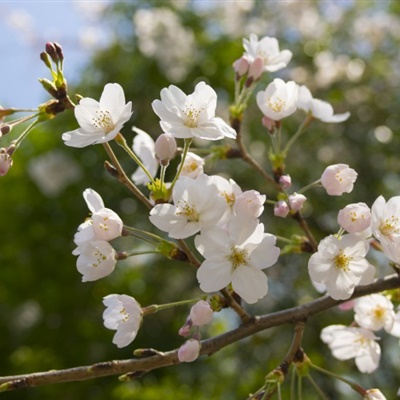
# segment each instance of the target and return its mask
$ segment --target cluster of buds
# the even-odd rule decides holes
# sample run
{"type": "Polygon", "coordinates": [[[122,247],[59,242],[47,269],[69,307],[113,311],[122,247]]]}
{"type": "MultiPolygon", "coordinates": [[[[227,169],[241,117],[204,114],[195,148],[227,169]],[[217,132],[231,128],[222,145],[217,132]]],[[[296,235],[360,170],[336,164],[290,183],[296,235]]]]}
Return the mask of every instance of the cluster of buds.
{"type": "Polygon", "coordinates": [[[199,327],[209,324],[213,317],[213,311],[209,303],[203,300],[200,300],[191,308],[190,313],[184,325],[179,329],[179,334],[184,337],[192,336],[180,348],[178,351],[178,357],[180,362],[191,362],[197,359],[199,355],[201,347],[199,340],[200,338],[199,327]]]}

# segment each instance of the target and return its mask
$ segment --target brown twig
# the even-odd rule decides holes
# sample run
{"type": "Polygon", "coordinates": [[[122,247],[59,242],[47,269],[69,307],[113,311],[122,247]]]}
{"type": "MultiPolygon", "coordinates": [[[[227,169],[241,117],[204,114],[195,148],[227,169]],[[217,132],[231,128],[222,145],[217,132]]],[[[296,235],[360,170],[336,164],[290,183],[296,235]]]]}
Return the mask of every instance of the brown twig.
{"type": "MultiPolygon", "coordinates": [[[[155,354],[145,358],[103,362],[92,365],[59,370],[11,376],[0,377],[0,391],[13,390],[24,387],[32,387],[56,383],[86,380],[106,376],[126,374],[151,370],[179,363],[176,350],[155,354]]],[[[210,355],[233,343],[267,329],[289,323],[302,322],[324,311],[344,302],[333,299],[326,295],[306,304],[254,318],[254,323],[241,325],[237,328],[212,338],[203,341],[200,353],[210,355]]],[[[368,285],[357,287],[351,298],[357,298],[366,295],[396,288],[400,288],[400,277],[396,274],[368,285]]]]}

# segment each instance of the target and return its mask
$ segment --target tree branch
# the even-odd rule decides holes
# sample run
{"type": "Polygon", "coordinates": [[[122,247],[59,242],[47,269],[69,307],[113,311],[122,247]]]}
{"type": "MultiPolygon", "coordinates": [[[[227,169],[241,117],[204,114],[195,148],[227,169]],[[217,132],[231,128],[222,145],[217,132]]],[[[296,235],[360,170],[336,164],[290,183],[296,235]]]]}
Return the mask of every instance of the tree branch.
{"type": "MultiPolygon", "coordinates": [[[[178,349],[166,352],[150,351],[151,355],[144,358],[102,362],[89,366],[84,366],[67,369],[11,376],[0,377],[0,391],[14,390],[20,388],[37,386],[56,383],[86,380],[106,376],[125,374],[140,373],[167,366],[178,364],[178,349]]],[[[320,298],[303,305],[264,315],[255,317],[248,322],[230,331],[209,339],[203,340],[200,354],[210,355],[233,343],[267,329],[289,323],[295,323],[304,321],[320,313],[344,302],[333,299],[326,295],[320,298]]],[[[400,277],[396,274],[377,281],[369,285],[357,287],[351,299],[396,288],[400,288],[400,277]]]]}

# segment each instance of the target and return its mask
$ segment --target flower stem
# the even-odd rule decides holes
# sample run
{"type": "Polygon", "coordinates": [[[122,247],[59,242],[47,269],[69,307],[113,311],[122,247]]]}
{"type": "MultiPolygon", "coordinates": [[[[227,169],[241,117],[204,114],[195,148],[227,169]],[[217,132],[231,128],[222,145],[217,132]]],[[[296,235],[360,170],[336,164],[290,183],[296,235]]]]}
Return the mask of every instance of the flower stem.
{"type": "Polygon", "coordinates": [[[305,186],[299,190],[298,189],[297,193],[301,194],[310,189],[314,187],[320,186],[321,179],[320,181],[320,179],[316,181],[311,183],[310,184],[305,186]]]}
{"type": "Polygon", "coordinates": [[[192,299],[188,300],[185,300],[177,302],[169,303],[158,305],[156,304],[145,307],[142,308],[143,315],[147,315],[156,313],[157,312],[162,310],[179,306],[193,303],[199,300],[197,299],[192,299]]]}
{"type": "MultiPolygon", "coordinates": [[[[30,124],[18,138],[14,141],[11,143],[15,146],[15,150],[17,148],[38,122],[38,120],[35,120],[30,124]]],[[[31,116],[32,117],[25,119],[27,120],[33,117],[31,116]]]]}
{"type": "Polygon", "coordinates": [[[320,397],[324,400],[329,400],[327,396],[324,393],[316,382],[312,377],[310,374],[308,375],[307,376],[308,381],[309,380],[313,387],[320,397]]]}
{"type": "Polygon", "coordinates": [[[170,190],[172,191],[172,190],[182,171],[186,157],[192,141],[192,138],[190,138],[184,140],[184,146],[181,163],[180,162],[179,168],[171,184],[170,190]]]}
{"type": "Polygon", "coordinates": [[[287,154],[291,147],[304,131],[306,127],[310,124],[313,119],[313,116],[311,115],[307,115],[303,122],[301,124],[298,129],[295,133],[289,140],[286,145],[283,152],[284,152],[285,156],[287,154]]]}

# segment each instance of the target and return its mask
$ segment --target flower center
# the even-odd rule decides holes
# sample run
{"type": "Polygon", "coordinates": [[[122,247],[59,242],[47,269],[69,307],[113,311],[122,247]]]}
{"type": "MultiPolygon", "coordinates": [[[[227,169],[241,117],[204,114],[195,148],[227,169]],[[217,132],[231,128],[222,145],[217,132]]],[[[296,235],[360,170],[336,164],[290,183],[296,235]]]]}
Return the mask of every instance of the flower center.
{"type": "Polygon", "coordinates": [[[96,250],[93,255],[95,259],[95,262],[92,263],[92,267],[96,268],[103,262],[107,260],[107,257],[97,249],[96,250]]]}
{"type": "Polygon", "coordinates": [[[239,249],[235,247],[233,248],[232,249],[232,253],[227,257],[228,261],[232,263],[233,268],[235,269],[241,265],[247,265],[248,263],[248,255],[247,251],[243,249],[239,249]]]}
{"type": "Polygon", "coordinates": [[[120,310],[121,318],[121,322],[125,322],[124,323],[128,321],[129,317],[129,315],[124,307],[120,310]]]}
{"type": "Polygon", "coordinates": [[[277,113],[281,112],[284,108],[286,104],[286,102],[282,99],[279,97],[278,97],[273,100],[272,98],[268,99],[267,106],[273,111],[277,113]]]}
{"type": "Polygon", "coordinates": [[[93,117],[92,120],[93,125],[98,128],[103,130],[106,134],[110,132],[114,129],[114,125],[109,111],[105,110],[96,110],[96,117],[93,117]]]}
{"type": "Polygon", "coordinates": [[[183,171],[185,171],[187,173],[196,171],[198,169],[198,165],[194,160],[193,162],[185,163],[184,168],[183,166],[183,171]]]}
{"type": "Polygon", "coordinates": [[[399,221],[398,217],[392,216],[389,218],[385,219],[385,221],[380,225],[379,229],[382,234],[386,236],[391,236],[392,234],[396,234],[400,232],[398,225],[399,221]]]}
{"type": "Polygon", "coordinates": [[[198,212],[195,207],[189,205],[185,202],[180,201],[177,207],[178,209],[176,213],[178,215],[182,215],[186,217],[188,222],[199,222],[200,217],[198,212]]]}
{"type": "Polygon", "coordinates": [[[335,267],[344,271],[349,271],[349,265],[352,258],[345,255],[341,249],[339,252],[334,258],[335,267]]]}
{"type": "Polygon", "coordinates": [[[373,313],[374,317],[378,320],[380,320],[384,319],[385,313],[385,309],[381,306],[377,306],[373,311],[373,313]]]}
{"type": "Polygon", "coordinates": [[[231,194],[225,191],[221,193],[225,199],[228,206],[232,207],[234,205],[235,201],[235,196],[232,192],[231,194]]]}
{"type": "Polygon", "coordinates": [[[185,120],[184,122],[185,126],[190,127],[188,128],[193,128],[197,127],[198,123],[198,119],[200,114],[204,109],[204,107],[197,109],[191,104],[187,105],[183,113],[185,116],[185,120]]]}

